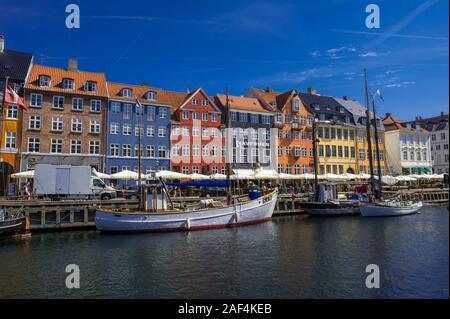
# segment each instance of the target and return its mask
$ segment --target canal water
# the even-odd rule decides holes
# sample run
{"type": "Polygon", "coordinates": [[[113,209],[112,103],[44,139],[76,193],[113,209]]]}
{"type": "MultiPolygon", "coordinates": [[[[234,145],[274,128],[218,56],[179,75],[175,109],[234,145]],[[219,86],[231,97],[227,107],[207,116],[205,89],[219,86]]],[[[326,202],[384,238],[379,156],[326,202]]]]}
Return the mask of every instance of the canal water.
{"type": "Polygon", "coordinates": [[[9,240],[0,242],[0,297],[51,298],[79,297],[99,298],[352,298],[448,298],[449,272],[449,214],[445,207],[426,207],[421,214],[400,217],[380,218],[347,217],[325,218],[309,218],[305,216],[275,217],[272,222],[239,228],[179,233],[124,235],[106,235],[93,231],[81,231],[35,234],[30,239],[18,241],[9,240]],[[80,289],[67,289],[65,285],[67,264],[77,264],[80,269],[80,289]],[[377,264],[380,270],[380,289],[367,289],[365,283],[367,274],[365,270],[368,264],[377,264]]]}

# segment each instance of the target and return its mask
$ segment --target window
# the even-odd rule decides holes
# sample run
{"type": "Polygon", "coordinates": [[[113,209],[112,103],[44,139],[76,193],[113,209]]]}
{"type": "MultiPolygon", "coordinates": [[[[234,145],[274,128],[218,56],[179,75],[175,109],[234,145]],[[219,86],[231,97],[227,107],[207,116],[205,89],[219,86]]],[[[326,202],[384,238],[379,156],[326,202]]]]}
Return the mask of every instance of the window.
{"type": "Polygon", "coordinates": [[[51,80],[49,76],[44,75],[40,75],[39,78],[39,84],[40,86],[49,87],[51,83],[51,80]]]}
{"type": "Polygon", "coordinates": [[[17,105],[8,105],[7,112],[7,119],[17,119],[18,117],[18,109],[17,105]]]}
{"type": "Polygon", "coordinates": [[[278,173],[283,173],[283,164],[278,164],[278,173]]]}
{"type": "Polygon", "coordinates": [[[185,118],[185,120],[189,119],[189,111],[183,111],[182,114],[184,120],[185,118]]]}
{"type": "Polygon", "coordinates": [[[135,136],[139,136],[139,133],[142,138],[143,134],[143,126],[141,124],[137,124],[136,126],[135,124],[134,130],[134,134],[135,136]]]}
{"type": "Polygon", "coordinates": [[[218,129],[214,128],[211,128],[211,136],[213,137],[217,137],[219,136],[219,132],[218,129]]]}
{"type": "Polygon", "coordinates": [[[307,155],[307,148],[303,147],[301,148],[302,156],[302,157],[306,157],[307,155]]]}
{"type": "Polygon", "coordinates": [[[116,135],[119,134],[120,130],[120,124],[118,123],[111,123],[110,128],[110,134],[116,135]]]}
{"type": "Polygon", "coordinates": [[[126,97],[131,97],[132,95],[132,90],[128,88],[124,88],[123,90],[122,88],[121,96],[126,97]]]}
{"type": "Polygon", "coordinates": [[[158,148],[158,157],[161,158],[166,158],[166,147],[162,145],[159,145],[158,148]]]}
{"type": "Polygon", "coordinates": [[[285,114],[285,123],[290,123],[291,119],[290,118],[290,114],[285,114]]]}
{"type": "Polygon", "coordinates": [[[192,128],[192,136],[199,136],[200,134],[200,128],[195,126],[192,128]]]}
{"type": "Polygon", "coordinates": [[[154,158],[156,154],[155,153],[155,146],[153,145],[147,145],[146,148],[146,157],[154,158]]]}
{"type": "Polygon", "coordinates": [[[123,144],[122,147],[122,155],[125,157],[131,157],[131,145],[129,144],[123,144]]]}
{"type": "Polygon", "coordinates": [[[51,148],[50,152],[53,153],[62,153],[62,147],[63,143],[62,139],[51,139],[51,148]]]}
{"type": "Polygon", "coordinates": [[[129,124],[123,124],[122,130],[122,134],[125,135],[131,135],[131,125],[129,124]]]}
{"type": "Polygon", "coordinates": [[[248,122],[248,113],[239,113],[239,121],[242,122],[248,122]]]}
{"type": "Polygon", "coordinates": [[[363,142],[364,140],[364,133],[363,132],[359,132],[358,135],[358,140],[359,142],[363,142]]]}
{"type": "Polygon", "coordinates": [[[253,123],[259,123],[259,115],[255,114],[250,114],[250,122],[253,123]]]}
{"type": "Polygon", "coordinates": [[[90,142],[89,140],[89,154],[93,154],[97,155],[100,154],[100,141],[95,140],[91,140],[90,142]]]}
{"type": "Polygon", "coordinates": [[[8,148],[15,148],[16,146],[16,132],[6,132],[5,135],[5,147],[8,148]]]}
{"type": "MultiPolygon", "coordinates": [[[[349,139],[353,141],[354,139],[354,131],[350,130],[349,133],[349,139]]],[[[345,137],[345,134],[344,135],[345,137]]]]}
{"type": "Polygon", "coordinates": [[[182,136],[189,136],[190,132],[190,131],[189,127],[183,127],[182,130],[182,136]]]}
{"type": "Polygon", "coordinates": [[[185,174],[189,174],[189,167],[186,166],[182,168],[182,173],[185,174]]]}
{"type": "Polygon", "coordinates": [[[146,133],[147,136],[150,137],[154,137],[155,135],[155,130],[154,126],[147,126],[146,133]]]}
{"type": "Polygon", "coordinates": [[[324,138],[328,139],[330,138],[330,134],[329,130],[331,130],[327,127],[325,127],[324,130],[324,138]]]}
{"type": "Polygon", "coordinates": [[[96,92],[97,90],[97,83],[92,81],[86,81],[84,86],[84,90],[88,92],[96,92]]]}
{"type": "Polygon", "coordinates": [[[277,111],[275,118],[275,122],[277,123],[281,123],[282,121],[282,113],[278,112],[277,111]]]}
{"type": "Polygon", "coordinates": [[[81,154],[82,146],[82,141],[80,140],[71,140],[70,147],[70,153],[73,154],[81,154]]]}
{"type": "Polygon", "coordinates": [[[202,105],[205,106],[209,105],[209,101],[207,100],[202,100],[202,105]]]}
{"type": "Polygon", "coordinates": [[[77,133],[81,133],[82,131],[82,120],[76,118],[71,120],[71,131],[77,133]]]}
{"type": "Polygon", "coordinates": [[[149,100],[155,101],[157,98],[157,93],[153,91],[150,91],[146,93],[146,97],[148,101],[149,100]]]}
{"type": "Polygon", "coordinates": [[[410,159],[412,162],[415,158],[414,153],[412,150],[410,153],[410,159]]]}
{"type": "Polygon", "coordinates": [[[90,123],[90,133],[99,134],[101,129],[100,120],[91,120],[90,123]]]}
{"type": "Polygon", "coordinates": [[[149,106],[147,112],[147,120],[150,121],[154,121],[156,118],[156,108],[153,106],[149,106]]]}
{"type": "Polygon", "coordinates": [[[202,121],[208,121],[208,113],[202,113],[202,121]]]}
{"type": "Polygon", "coordinates": [[[180,146],[179,144],[176,144],[172,145],[172,155],[177,156],[181,155],[180,154],[180,146]]]}
{"type": "Polygon", "coordinates": [[[60,132],[63,131],[63,117],[52,117],[52,131],[60,132]]]}
{"type": "MultiPolygon", "coordinates": [[[[134,156],[137,157],[139,156],[139,144],[135,144],[134,151],[134,156]]],[[[143,157],[143,147],[141,143],[141,147],[140,152],[141,153],[140,156],[143,157]]]]}
{"type": "Polygon", "coordinates": [[[231,112],[231,121],[237,121],[237,113],[235,112],[231,112]]]}
{"type": "Polygon", "coordinates": [[[33,107],[40,107],[42,106],[42,102],[43,98],[42,94],[32,93],[30,95],[30,106],[33,107]]]}
{"type": "Polygon", "coordinates": [[[359,149],[359,157],[361,160],[365,160],[365,149],[359,149]]]}
{"type": "Polygon", "coordinates": [[[121,109],[121,106],[119,102],[111,102],[111,112],[116,114],[120,113],[121,109]]]}
{"type": "Polygon", "coordinates": [[[132,105],[130,104],[124,104],[123,119],[129,119],[131,118],[132,110],[132,105]]]}
{"type": "Polygon", "coordinates": [[[295,164],[294,167],[294,174],[299,175],[300,173],[300,166],[299,164],[295,164]]]}
{"type": "Polygon", "coordinates": [[[202,131],[202,137],[208,137],[209,135],[208,128],[203,128],[202,131]]]}
{"type": "Polygon", "coordinates": [[[338,146],[338,157],[341,158],[343,157],[343,150],[342,146],[338,146]]]}
{"type": "Polygon", "coordinates": [[[40,130],[41,128],[41,116],[37,115],[33,115],[29,116],[29,129],[32,130],[40,130]]]}
{"type": "Polygon", "coordinates": [[[120,154],[120,148],[119,144],[113,143],[111,144],[110,145],[110,155],[113,156],[119,156],[120,154]]]}
{"type": "Polygon", "coordinates": [[[193,144],[192,149],[192,155],[195,156],[200,156],[200,145],[198,144],[193,144]]]}
{"type": "Polygon", "coordinates": [[[262,115],[261,118],[261,122],[262,124],[266,124],[266,125],[270,124],[270,116],[266,115],[262,115]]]}
{"type": "Polygon", "coordinates": [[[73,90],[74,88],[74,83],[73,79],[65,78],[64,77],[62,84],[63,89],[73,90]]]}
{"type": "Polygon", "coordinates": [[[28,152],[40,152],[40,138],[36,137],[29,137],[28,140],[28,152]]]}
{"type": "Polygon", "coordinates": [[[337,157],[337,150],[335,145],[332,145],[332,157],[337,157]]]}
{"type": "Polygon", "coordinates": [[[53,96],[53,102],[52,107],[56,109],[64,109],[64,97],[60,96],[53,96]]]}
{"type": "Polygon", "coordinates": [[[219,151],[218,146],[215,146],[215,144],[212,148],[212,152],[213,156],[217,156],[219,155],[219,151]]]}
{"type": "Polygon", "coordinates": [[[194,105],[198,105],[199,104],[199,100],[197,99],[192,99],[192,104],[194,105]]]}
{"type": "Polygon", "coordinates": [[[166,128],[164,127],[159,127],[158,130],[158,136],[161,137],[166,137],[166,128]]]}
{"type": "Polygon", "coordinates": [[[83,99],[81,98],[72,98],[72,110],[75,111],[82,111],[83,109],[83,99]]]}
{"type": "Polygon", "coordinates": [[[323,145],[319,145],[319,152],[318,152],[320,157],[323,157],[324,155],[324,146],[323,145]]]}
{"type": "Polygon", "coordinates": [[[90,100],[90,111],[93,112],[100,113],[101,111],[101,101],[99,100],[90,100]]]}
{"type": "Polygon", "coordinates": [[[161,119],[165,119],[167,116],[167,108],[163,107],[160,107],[159,110],[159,114],[161,119]]]}
{"type": "Polygon", "coordinates": [[[213,122],[217,122],[218,120],[218,114],[216,113],[212,113],[211,116],[211,121],[213,122]]]}

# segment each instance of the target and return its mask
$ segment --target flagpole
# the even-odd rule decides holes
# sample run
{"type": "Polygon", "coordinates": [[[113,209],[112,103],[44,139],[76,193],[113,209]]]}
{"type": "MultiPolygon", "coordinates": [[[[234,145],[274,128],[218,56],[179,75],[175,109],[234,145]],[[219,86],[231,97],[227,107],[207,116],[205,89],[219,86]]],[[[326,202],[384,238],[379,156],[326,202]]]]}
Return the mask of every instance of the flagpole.
{"type": "Polygon", "coordinates": [[[375,104],[375,99],[373,95],[372,97],[372,105],[374,120],[374,134],[376,147],[377,159],[378,187],[379,191],[378,189],[377,199],[381,199],[382,189],[381,173],[380,160],[380,154],[378,137],[377,120],[375,104]]]}
{"type": "Polygon", "coordinates": [[[371,124],[370,113],[369,95],[368,92],[367,75],[366,68],[364,68],[365,93],[366,103],[366,128],[368,151],[369,162],[370,178],[370,189],[373,195],[375,188],[374,177],[373,170],[373,162],[372,147],[370,129],[371,124]]]}

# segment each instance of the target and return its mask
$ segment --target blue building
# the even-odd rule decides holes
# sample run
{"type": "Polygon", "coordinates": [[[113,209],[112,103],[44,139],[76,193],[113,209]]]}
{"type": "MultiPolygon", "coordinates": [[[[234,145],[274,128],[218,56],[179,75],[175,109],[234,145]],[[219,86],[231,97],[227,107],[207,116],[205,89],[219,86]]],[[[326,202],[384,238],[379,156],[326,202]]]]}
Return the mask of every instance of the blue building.
{"type": "MultiPolygon", "coordinates": [[[[136,86],[108,82],[109,99],[107,112],[106,140],[106,154],[105,173],[112,174],[125,170],[138,171],[138,135],[141,131],[142,173],[147,174],[154,170],[168,170],[170,166],[170,126],[171,110],[169,93],[160,89],[151,88],[146,85],[136,86]],[[136,97],[142,106],[142,116],[137,115],[136,97]]],[[[120,184],[124,181],[116,181],[120,184]]]]}

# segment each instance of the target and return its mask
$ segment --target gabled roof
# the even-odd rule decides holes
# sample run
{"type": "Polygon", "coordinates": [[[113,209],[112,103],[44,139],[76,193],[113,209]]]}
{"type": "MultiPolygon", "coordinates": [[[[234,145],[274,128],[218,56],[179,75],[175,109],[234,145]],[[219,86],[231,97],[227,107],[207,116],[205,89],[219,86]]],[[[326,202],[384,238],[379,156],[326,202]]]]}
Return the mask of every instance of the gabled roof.
{"type": "Polygon", "coordinates": [[[400,130],[398,131],[418,132],[422,132],[427,133],[427,131],[421,128],[416,129],[412,128],[407,128],[402,120],[395,118],[390,115],[389,116],[383,119],[383,123],[386,132],[391,131],[400,130]]]}
{"type": "Polygon", "coordinates": [[[200,92],[206,97],[211,105],[219,112],[221,111],[219,107],[218,107],[213,99],[207,95],[205,91],[200,87],[198,89],[186,95],[185,99],[184,100],[180,105],[178,108],[179,109],[183,108],[192,98],[200,92]]]}
{"type": "Polygon", "coordinates": [[[296,92],[295,90],[291,90],[284,92],[277,92],[264,90],[255,88],[251,88],[250,91],[252,91],[264,101],[265,103],[279,111],[282,111],[283,109],[293,96],[295,96],[296,92]],[[272,105],[275,100],[276,105],[272,105]]]}
{"type": "Polygon", "coordinates": [[[168,92],[162,89],[150,87],[146,85],[138,85],[122,84],[118,83],[108,82],[107,85],[110,99],[117,99],[117,100],[134,102],[136,96],[142,104],[151,104],[164,105],[171,106],[171,102],[170,97],[168,92]],[[125,97],[121,95],[123,89],[132,89],[132,97],[125,97]],[[156,92],[156,100],[148,100],[145,95],[149,92],[156,92]]]}
{"type": "Polygon", "coordinates": [[[173,91],[166,91],[168,95],[169,100],[169,104],[171,107],[171,109],[172,113],[176,111],[185,101],[190,94],[186,93],[177,92],[173,91]]]}
{"type": "Polygon", "coordinates": [[[75,94],[103,97],[108,97],[108,91],[106,79],[104,73],[96,72],[74,71],[70,71],[66,69],[33,64],[31,71],[25,86],[25,89],[30,90],[35,90],[58,93],[75,94]],[[50,87],[41,87],[39,84],[39,79],[40,75],[51,76],[51,83],[50,87]],[[73,90],[64,89],[61,84],[64,78],[74,79],[75,87],[73,90]],[[97,83],[97,92],[89,92],[84,90],[83,88],[86,81],[92,81],[97,83]]]}
{"type": "Polygon", "coordinates": [[[10,50],[4,49],[0,54],[0,78],[3,79],[8,76],[12,80],[25,82],[26,78],[33,60],[33,56],[31,53],[21,52],[10,50]]]}
{"type": "MultiPolygon", "coordinates": [[[[366,126],[361,123],[360,119],[362,118],[366,118],[366,107],[362,106],[358,101],[352,100],[348,100],[340,98],[333,98],[340,104],[343,106],[353,115],[356,125],[361,128],[366,126]]],[[[377,119],[380,120],[380,130],[384,130],[381,117],[377,116],[377,119]]],[[[373,112],[370,112],[371,119],[373,120],[373,112]]]]}
{"type": "MultiPolygon", "coordinates": [[[[246,97],[240,96],[229,96],[228,101],[231,109],[233,110],[246,111],[262,113],[272,113],[276,111],[272,109],[271,110],[267,109],[257,98],[246,97]]],[[[216,99],[223,109],[227,109],[227,96],[223,94],[216,94],[216,99]]]]}

